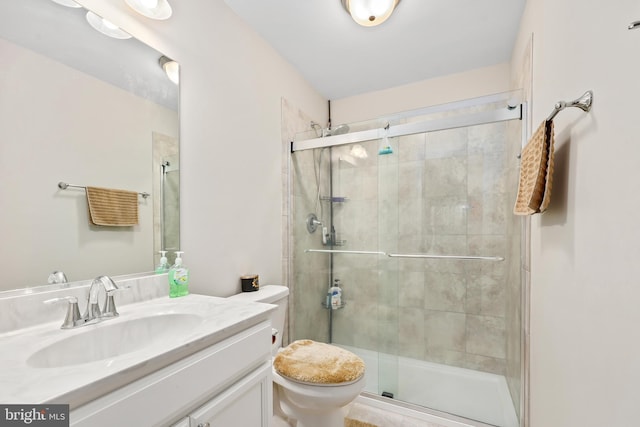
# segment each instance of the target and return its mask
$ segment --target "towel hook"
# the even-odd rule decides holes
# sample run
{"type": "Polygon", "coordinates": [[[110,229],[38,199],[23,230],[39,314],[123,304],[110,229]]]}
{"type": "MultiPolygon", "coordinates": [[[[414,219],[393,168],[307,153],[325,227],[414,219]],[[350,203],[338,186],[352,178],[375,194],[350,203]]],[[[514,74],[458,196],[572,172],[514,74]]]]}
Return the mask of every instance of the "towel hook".
{"type": "MultiPolygon", "coordinates": [[[[86,189],[86,186],[77,185],[75,184],[71,184],[64,182],[60,181],[57,185],[59,189],[65,190],[69,188],[69,187],[86,189]]],[[[145,199],[151,196],[151,194],[147,192],[139,192],[138,194],[145,199]]]]}

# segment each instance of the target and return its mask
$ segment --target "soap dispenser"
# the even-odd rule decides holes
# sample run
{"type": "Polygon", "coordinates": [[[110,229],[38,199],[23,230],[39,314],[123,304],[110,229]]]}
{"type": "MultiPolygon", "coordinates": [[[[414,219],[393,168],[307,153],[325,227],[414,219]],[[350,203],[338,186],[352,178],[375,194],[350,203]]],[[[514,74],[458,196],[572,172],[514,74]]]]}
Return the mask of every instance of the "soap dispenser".
{"type": "Polygon", "coordinates": [[[170,268],[166,255],[167,251],[158,251],[161,255],[160,261],[155,271],[155,273],[159,274],[168,272],[170,268]]]}
{"type": "Polygon", "coordinates": [[[183,251],[176,251],[176,255],[175,264],[170,268],[168,276],[169,280],[169,296],[172,298],[188,295],[189,291],[188,292],[189,272],[182,262],[182,257],[183,251]]]}

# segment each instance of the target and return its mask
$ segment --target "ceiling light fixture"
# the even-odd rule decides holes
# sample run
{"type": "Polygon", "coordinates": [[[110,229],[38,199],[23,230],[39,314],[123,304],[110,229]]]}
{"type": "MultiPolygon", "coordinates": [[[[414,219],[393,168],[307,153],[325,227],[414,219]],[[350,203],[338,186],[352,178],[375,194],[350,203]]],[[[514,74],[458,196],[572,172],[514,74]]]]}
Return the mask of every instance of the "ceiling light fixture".
{"type": "Polygon", "coordinates": [[[149,18],[159,20],[167,20],[172,14],[172,9],[167,0],[125,0],[126,4],[135,11],[149,18]]]}
{"type": "Polygon", "coordinates": [[[89,24],[96,30],[103,34],[113,38],[120,39],[128,39],[132,37],[132,36],[114,24],[107,20],[94,13],[95,12],[87,11],[86,18],[89,24]]]}
{"type": "Polygon", "coordinates": [[[159,59],[159,63],[167,75],[170,80],[177,85],[179,82],[179,64],[175,61],[165,56],[161,56],[159,59]]]}
{"type": "Polygon", "coordinates": [[[353,19],[357,23],[362,26],[370,27],[379,25],[386,21],[391,15],[398,4],[399,4],[400,0],[341,0],[343,6],[353,19]]]}
{"type": "Polygon", "coordinates": [[[73,8],[78,8],[82,7],[81,5],[72,0],[51,0],[54,2],[60,5],[73,8]]]}

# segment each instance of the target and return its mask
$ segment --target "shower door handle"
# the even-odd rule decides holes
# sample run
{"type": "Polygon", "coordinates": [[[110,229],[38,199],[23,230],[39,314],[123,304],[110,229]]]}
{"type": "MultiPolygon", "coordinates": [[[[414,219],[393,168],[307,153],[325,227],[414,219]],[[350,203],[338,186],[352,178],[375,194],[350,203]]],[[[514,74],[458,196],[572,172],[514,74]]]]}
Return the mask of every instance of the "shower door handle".
{"type": "Polygon", "coordinates": [[[433,259],[441,259],[464,260],[476,260],[499,261],[504,261],[504,257],[492,256],[483,256],[461,255],[441,255],[419,254],[402,254],[390,253],[386,256],[393,258],[410,258],[433,259]]]}

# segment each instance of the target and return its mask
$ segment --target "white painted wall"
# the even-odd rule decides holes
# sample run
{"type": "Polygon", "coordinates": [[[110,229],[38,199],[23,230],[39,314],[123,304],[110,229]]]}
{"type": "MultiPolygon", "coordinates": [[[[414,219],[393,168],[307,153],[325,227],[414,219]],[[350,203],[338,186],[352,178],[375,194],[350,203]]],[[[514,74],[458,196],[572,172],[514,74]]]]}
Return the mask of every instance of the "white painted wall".
{"type": "Polygon", "coordinates": [[[282,283],[282,248],[281,203],[282,197],[281,96],[317,120],[327,121],[326,101],[302,79],[298,72],[240,20],[226,5],[223,0],[196,0],[173,2],[174,15],[167,21],[154,21],[141,16],[130,10],[123,1],[79,0],[82,4],[117,24],[138,38],[181,63],[181,240],[185,263],[191,270],[191,288],[193,292],[224,296],[240,292],[239,276],[248,273],[260,274],[261,283],[282,283]]]}
{"type": "Polygon", "coordinates": [[[627,24],[640,18],[640,4],[635,0],[620,0],[610,3],[575,0],[528,0],[515,56],[534,32],[533,79],[533,128],[550,113],[556,100],[571,100],[589,89],[594,90],[594,106],[588,115],[575,108],[561,112],[556,119],[556,166],[551,206],[548,212],[532,219],[531,246],[531,427],[569,427],[636,426],[640,424],[637,408],[640,401],[640,345],[638,330],[640,323],[640,265],[638,258],[640,251],[637,213],[640,209],[640,177],[637,164],[640,154],[637,94],[640,89],[638,74],[640,67],[640,30],[627,31],[627,24]]]}
{"type": "Polygon", "coordinates": [[[508,91],[510,67],[508,63],[492,66],[421,81],[397,87],[331,101],[332,121],[334,126],[343,123],[351,123],[373,119],[394,113],[447,103],[486,95],[508,91]]]}

